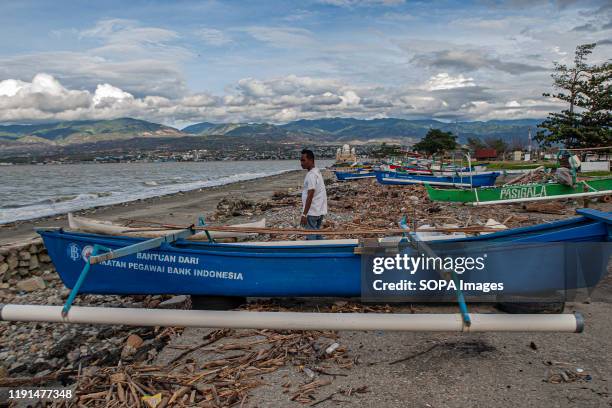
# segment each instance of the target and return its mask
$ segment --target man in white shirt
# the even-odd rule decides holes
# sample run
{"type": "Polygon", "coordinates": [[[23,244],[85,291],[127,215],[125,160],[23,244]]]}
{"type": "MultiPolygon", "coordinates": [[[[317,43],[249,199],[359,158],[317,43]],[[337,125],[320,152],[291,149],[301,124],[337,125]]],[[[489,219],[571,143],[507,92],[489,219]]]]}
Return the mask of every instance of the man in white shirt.
{"type": "MultiPolygon", "coordinates": [[[[304,182],[302,197],[303,210],[300,222],[301,225],[307,229],[320,229],[324,217],[327,213],[327,196],[323,178],[319,169],[315,167],[315,161],[313,152],[305,148],[301,153],[301,168],[308,170],[304,182]]],[[[322,239],[321,235],[308,235],[306,239],[322,239]]]]}

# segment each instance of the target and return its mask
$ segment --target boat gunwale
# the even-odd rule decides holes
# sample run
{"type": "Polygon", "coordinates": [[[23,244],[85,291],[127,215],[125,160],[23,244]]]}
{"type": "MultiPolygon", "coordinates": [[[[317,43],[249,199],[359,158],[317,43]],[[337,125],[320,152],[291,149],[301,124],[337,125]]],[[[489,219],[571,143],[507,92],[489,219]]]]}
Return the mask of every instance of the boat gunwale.
{"type": "MultiPolygon", "coordinates": [[[[546,186],[553,185],[557,185],[561,184],[553,181],[550,182],[542,183],[533,182],[529,183],[514,184],[494,186],[489,186],[475,187],[463,189],[458,190],[465,191],[472,191],[476,190],[480,191],[485,190],[489,190],[506,188],[519,187],[546,186]]],[[[455,192],[459,189],[442,188],[438,188],[434,185],[427,183],[423,185],[427,188],[427,190],[441,191],[448,192],[455,192]]],[[[588,183],[593,182],[608,180],[611,178],[599,178],[587,180],[581,180],[577,181],[576,185],[584,183],[588,185],[588,183]]]]}
{"type": "MultiPolygon", "coordinates": [[[[208,254],[232,256],[240,255],[249,256],[295,257],[297,255],[306,255],[331,257],[338,256],[353,256],[355,252],[325,252],[307,251],[322,246],[329,249],[340,249],[345,248],[352,251],[357,247],[359,243],[333,244],[325,244],[325,240],[319,240],[315,243],[308,245],[259,246],[242,243],[218,243],[196,242],[181,239],[175,242],[180,246],[169,244],[165,245],[179,251],[185,251],[189,253],[201,253],[202,249],[208,254]],[[268,250],[281,249],[294,249],[296,252],[278,253],[266,253],[256,252],[258,248],[264,248],[268,250]],[[224,247],[239,250],[237,251],[216,251],[210,247],[224,247]],[[296,253],[301,250],[304,253],[296,253]],[[189,248],[194,246],[199,248],[189,248]]],[[[556,220],[551,222],[499,231],[484,235],[442,240],[436,242],[461,242],[494,240],[498,238],[505,238],[517,235],[517,239],[528,238],[534,234],[548,230],[553,232],[572,225],[576,228],[594,224],[612,224],[612,220],[601,219],[588,215],[589,211],[582,211],[578,208],[577,213],[582,215],[562,220],[556,220]]],[[[42,236],[48,235],[58,237],[71,235],[82,239],[93,238],[114,243],[118,241],[126,241],[135,243],[144,241],[144,238],[124,236],[114,236],[68,231],[61,229],[37,229],[36,231],[42,236]]],[[[601,212],[605,214],[612,215],[608,212],[601,212]]]]}
{"type": "MultiPolygon", "coordinates": [[[[437,179],[468,179],[473,178],[484,179],[489,178],[498,177],[502,174],[495,171],[487,172],[475,175],[469,175],[463,176],[460,174],[446,175],[412,174],[403,174],[399,172],[387,171],[376,171],[376,178],[405,179],[426,178],[433,179],[430,181],[442,181],[437,179]]],[[[420,180],[423,181],[429,181],[427,180],[420,180]]]]}
{"type": "MultiPolygon", "coordinates": [[[[489,234],[472,237],[461,238],[462,241],[478,241],[490,239],[495,234],[495,238],[513,236],[511,235],[519,234],[530,233],[521,238],[530,238],[531,234],[546,230],[550,230],[550,233],[557,231],[573,224],[574,228],[578,228],[594,224],[604,224],[608,222],[596,219],[583,214],[582,216],[570,218],[563,220],[559,220],[548,223],[539,224],[535,225],[509,229],[489,234]]],[[[440,242],[453,242],[453,240],[447,240],[445,241],[437,241],[440,242]]]]}
{"type": "MultiPolygon", "coordinates": [[[[313,258],[317,257],[324,258],[347,258],[355,256],[354,249],[358,245],[344,244],[330,244],[325,248],[338,249],[346,248],[346,251],[330,252],[324,252],[308,251],[308,249],[317,249],[310,245],[295,246],[272,247],[240,246],[228,247],[238,251],[222,251],[210,249],[212,247],[223,247],[229,244],[197,242],[189,241],[180,239],[174,244],[165,244],[155,249],[162,250],[169,250],[182,253],[199,255],[204,256],[210,255],[232,257],[256,257],[279,258],[313,258]],[[284,253],[262,252],[253,252],[248,250],[258,248],[265,248],[269,250],[280,249],[294,249],[297,251],[284,253]],[[192,246],[201,246],[204,248],[188,248],[192,246]]],[[[75,236],[79,240],[96,240],[97,244],[113,246],[121,246],[121,242],[131,244],[146,241],[144,238],[120,236],[107,236],[105,235],[58,230],[53,231],[49,230],[38,230],[40,235],[44,238],[46,236],[57,239],[66,239],[71,236],[75,236]]]]}

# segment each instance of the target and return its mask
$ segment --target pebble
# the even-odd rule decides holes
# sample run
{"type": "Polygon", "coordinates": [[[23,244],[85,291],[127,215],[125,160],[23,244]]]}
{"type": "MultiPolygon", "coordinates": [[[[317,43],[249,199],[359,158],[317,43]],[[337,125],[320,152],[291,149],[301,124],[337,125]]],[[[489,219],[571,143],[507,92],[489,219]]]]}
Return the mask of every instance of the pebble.
{"type": "Polygon", "coordinates": [[[338,343],[333,343],[325,350],[326,354],[330,355],[341,345],[338,343]]]}
{"type": "Polygon", "coordinates": [[[122,351],[121,356],[122,358],[126,358],[131,356],[135,354],[139,347],[141,347],[143,343],[143,339],[139,336],[135,334],[133,334],[128,337],[125,345],[122,351]]]}
{"type": "Polygon", "coordinates": [[[162,309],[186,309],[190,301],[190,297],[183,295],[178,295],[180,296],[175,296],[163,302],[159,303],[158,307],[162,309]]]}
{"type": "Polygon", "coordinates": [[[314,371],[313,371],[307,367],[305,367],[304,366],[303,371],[309,379],[314,379],[316,375],[314,371]]]}
{"type": "Polygon", "coordinates": [[[46,369],[37,373],[36,374],[37,377],[41,377],[52,373],[53,371],[50,369],[46,369]]]}
{"type": "Polygon", "coordinates": [[[31,292],[44,289],[47,287],[46,283],[41,277],[38,276],[30,278],[18,282],[16,287],[21,290],[27,292],[31,292]]]}
{"type": "Polygon", "coordinates": [[[67,357],[68,361],[73,362],[77,361],[80,358],[81,354],[79,350],[73,350],[67,354],[67,357]]]}

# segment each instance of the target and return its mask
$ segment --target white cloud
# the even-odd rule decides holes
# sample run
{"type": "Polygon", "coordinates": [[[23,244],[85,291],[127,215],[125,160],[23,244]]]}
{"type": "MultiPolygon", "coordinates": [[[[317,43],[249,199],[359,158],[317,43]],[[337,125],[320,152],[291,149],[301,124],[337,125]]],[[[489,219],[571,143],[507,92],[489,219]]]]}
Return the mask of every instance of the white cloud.
{"type": "Polygon", "coordinates": [[[196,36],[202,40],[207,44],[214,46],[222,46],[227,45],[233,42],[231,38],[226,35],[223,31],[217,29],[204,27],[199,29],[195,32],[196,36]]]}
{"type": "Polygon", "coordinates": [[[200,93],[174,98],[154,94],[138,97],[111,83],[98,84],[93,91],[68,89],[50,74],[37,74],[30,82],[11,79],[0,81],[0,122],[35,122],[61,120],[107,119],[129,116],[169,124],[205,121],[222,122],[285,122],[303,118],[350,116],[361,118],[388,117],[426,117],[482,119],[500,117],[542,117],[559,106],[546,100],[535,98],[500,97],[493,95],[485,88],[474,84],[472,78],[439,73],[433,76],[424,86],[417,88],[389,88],[373,86],[358,86],[335,80],[292,75],[269,79],[246,78],[237,82],[236,86],[223,95],[200,93]]]}
{"type": "Polygon", "coordinates": [[[132,95],[120,89],[109,84],[102,84],[98,85],[92,99],[94,105],[98,106],[102,104],[113,103],[117,101],[121,101],[127,99],[133,99],[132,95]]]}
{"type": "Polygon", "coordinates": [[[461,74],[453,76],[447,73],[439,73],[439,74],[432,76],[427,82],[424,87],[426,89],[430,91],[458,88],[473,86],[475,86],[474,80],[470,77],[466,78],[461,74]]]}
{"type": "Polygon", "coordinates": [[[342,105],[345,106],[358,106],[360,103],[361,99],[357,94],[356,92],[349,90],[345,91],[340,97],[342,101],[342,105]]]}
{"type": "Polygon", "coordinates": [[[242,29],[257,40],[278,48],[290,48],[313,45],[315,42],[310,31],[302,28],[290,27],[279,27],[257,26],[253,26],[242,29]]]}
{"type": "Polygon", "coordinates": [[[399,5],[405,3],[405,0],[319,0],[319,3],[329,5],[341,7],[369,6],[376,6],[380,5],[385,6],[390,6],[399,5]]]}
{"type": "Polygon", "coordinates": [[[135,95],[158,94],[169,97],[177,97],[186,94],[185,82],[180,65],[186,60],[192,58],[194,54],[185,47],[177,45],[180,36],[177,32],[159,27],[143,26],[134,20],[116,19],[99,20],[92,28],[76,32],[66,29],[66,35],[70,34],[88,47],[83,51],[54,51],[35,53],[26,53],[0,58],[0,78],[13,78],[21,80],[28,80],[37,74],[41,68],[67,86],[80,89],[92,89],[101,83],[109,83],[135,95]]]}
{"type": "Polygon", "coordinates": [[[19,91],[19,90],[24,88],[27,84],[22,81],[12,79],[8,79],[0,82],[0,96],[7,96],[11,97],[16,95],[19,91]]]}
{"type": "Polygon", "coordinates": [[[39,117],[46,119],[65,111],[86,108],[91,104],[90,94],[86,91],[70,90],[65,88],[52,76],[42,73],[36,75],[31,82],[18,81],[11,79],[0,81],[0,120],[16,120],[20,112],[28,112],[26,118],[35,120],[39,117]]]}
{"type": "Polygon", "coordinates": [[[568,53],[560,50],[562,49],[558,46],[555,46],[551,48],[551,51],[556,54],[562,56],[566,56],[568,53]]]}
{"type": "Polygon", "coordinates": [[[128,43],[151,44],[162,43],[174,40],[179,37],[178,33],[172,30],[155,27],[141,27],[137,21],[124,19],[106,19],[98,21],[95,26],[89,29],[81,31],[80,36],[82,38],[88,37],[101,39],[108,43],[119,43],[123,44],[128,43]]]}
{"type": "Polygon", "coordinates": [[[209,107],[214,106],[217,102],[218,99],[206,94],[195,94],[197,95],[192,95],[182,98],[181,104],[188,107],[209,107]]]}

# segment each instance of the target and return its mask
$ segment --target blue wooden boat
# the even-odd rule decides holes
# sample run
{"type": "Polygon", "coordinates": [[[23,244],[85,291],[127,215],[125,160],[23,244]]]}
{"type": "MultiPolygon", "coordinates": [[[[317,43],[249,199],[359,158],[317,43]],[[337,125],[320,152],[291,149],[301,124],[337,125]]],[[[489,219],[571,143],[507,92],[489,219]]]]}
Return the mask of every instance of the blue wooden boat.
{"type": "Polygon", "coordinates": [[[336,171],[335,174],[339,181],[347,181],[357,179],[368,178],[372,178],[376,177],[375,172],[371,170],[361,170],[359,171],[345,171],[347,172],[336,171]]]}
{"type": "Polygon", "coordinates": [[[443,175],[439,176],[427,175],[418,175],[395,172],[377,171],[376,176],[377,180],[380,184],[389,185],[427,184],[431,185],[440,186],[467,187],[473,187],[494,186],[496,178],[501,174],[497,172],[490,172],[471,175],[463,175],[460,173],[452,175],[443,175]]]}
{"type": "MultiPolygon", "coordinates": [[[[267,297],[279,296],[359,296],[361,292],[361,256],[354,252],[360,243],[356,240],[253,242],[227,244],[191,241],[180,239],[171,243],[165,243],[159,247],[103,262],[92,266],[80,289],[80,293],[117,294],[176,294],[267,297]]],[[[529,227],[507,230],[477,237],[453,239],[454,243],[504,244],[566,242],[584,242],[593,243],[612,242],[612,214],[588,209],[578,210],[580,217],[529,227]]],[[[38,230],[60,277],[68,288],[73,288],[83,269],[94,245],[100,245],[114,250],[145,241],[141,238],[110,236],[71,232],[56,228],[38,230]]],[[[545,271],[525,271],[534,277],[533,290],[549,289],[545,271]]],[[[598,252],[606,264],[608,258],[598,252]]]]}

